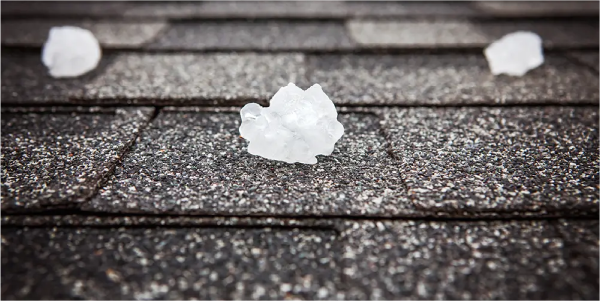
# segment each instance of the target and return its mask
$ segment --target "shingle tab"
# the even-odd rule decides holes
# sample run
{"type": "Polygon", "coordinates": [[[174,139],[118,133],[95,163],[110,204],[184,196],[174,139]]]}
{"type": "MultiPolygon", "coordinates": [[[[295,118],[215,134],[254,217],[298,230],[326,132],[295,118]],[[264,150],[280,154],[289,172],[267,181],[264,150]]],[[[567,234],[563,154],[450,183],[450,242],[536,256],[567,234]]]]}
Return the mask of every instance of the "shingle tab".
{"type": "Polygon", "coordinates": [[[447,105],[486,104],[595,103],[599,103],[599,78],[597,74],[563,57],[555,55],[547,55],[542,66],[529,72],[524,77],[492,76],[484,55],[454,55],[317,55],[307,57],[309,82],[321,84],[336,104],[368,105],[378,104],[395,105],[447,105]]]}
{"type": "Polygon", "coordinates": [[[149,46],[152,49],[189,50],[294,50],[329,50],[352,49],[354,44],[348,35],[343,23],[327,21],[321,22],[312,21],[308,22],[261,21],[259,22],[201,22],[173,24],[156,42],[149,46]]]}
{"type": "Polygon", "coordinates": [[[37,19],[33,20],[11,20],[2,22],[2,33],[1,40],[3,45],[8,46],[33,47],[42,47],[48,37],[49,32],[52,27],[63,26],[74,26],[84,28],[90,30],[98,40],[103,48],[140,48],[145,44],[153,40],[157,34],[167,27],[166,23],[158,22],[145,22],[129,23],[121,21],[84,21],[62,20],[50,20],[37,19]]]}
{"type": "Polygon", "coordinates": [[[2,111],[2,210],[17,211],[42,209],[50,207],[71,206],[83,201],[92,195],[101,181],[109,172],[134,140],[138,131],[149,119],[154,109],[146,108],[96,109],[92,108],[70,109],[48,109],[7,109],[2,111]]]}
{"type": "Polygon", "coordinates": [[[12,228],[2,227],[2,294],[5,299],[236,299],[278,299],[291,298],[314,299],[333,299],[340,283],[340,275],[335,258],[341,251],[334,231],[261,228],[257,229],[213,228],[172,229],[167,228],[12,228]]]}
{"type": "Polygon", "coordinates": [[[310,19],[323,18],[338,18],[346,16],[346,7],[344,2],[340,1],[288,1],[284,2],[270,1],[205,1],[202,6],[203,17],[237,18],[306,18],[310,19]]]}
{"type": "Polygon", "coordinates": [[[422,2],[416,1],[346,1],[345,4],[347,10],[348,16],[353,17],[367,18],[372,17],[401,17],[406,18],[437,17],[466,17],[475,16],[478,12],[471,7],[470,3],[457,1],[458,2],[444,1],[427,1],[422,2]]]}
{"type": "Polygon", "coordinates": [[[291,82],[304,86],[304,56],[300,54],[251,54],[126,54],[118,55],[102,74],[84,86],[84,101],[104,103],[108,102],[145,103],[156,105],[165,104],[241,104],[253,100],[266,101],[280,88],[291,82]]]}
{"type": "Polygon", "coordinates": [[[2,17],[91,17],[117,17],[122,16],[125,10],[129,4],[124,1],[2,1],[1,6],[1,11],[2,17]]]}
{"type": "Polygon", "coordinates": [[[43,64],[41,60],[41,55],[22,54],[8,53],[3,50],[1,61],[1,98],[3,104],[12,103],[67,103],[70,97],[81,93],[82,82],[91,78],[93,72],[87,74],[80,78],[61,80],[52,78],[48,73],[47,69],[43,64]]]}
{"type": "Polygon", "coordinates": [[[345,299],[446,299],[584,299],[597,300],[599,296],[599,222],[594,220],[588,221],[567,220],[558,222],[552,221],[441,222],[397,221],[348,222],[342,237],[345,251],[342,255],[343,279],[348,288],[345,299]],[[578,233],[576,240],[571,233],[578,233]]]}
{"type": "Polygon", "coordinates": [[[548,21],[532,21],[474,22],[454,20],[443,20],[439,21],[425,20],[391,21],[363,20],[351,20],[347,24],[351,37],[362,47],[395,48],[433,48],[437,49],[444,48],[477,48],[484,47],[505,35],[517,31],[531,31],[540,35],[546,48],[594,47],[599,45],[599,31],[598,24],[582,21],[568,21],[564,22],[548,21]]]}
{"type": "Polygon", "coordinates": [[[247,143],[239,135],[240,114],[192,112],[162,111],[140,139],[93,201],[85,205],[83,209],[105,212],[131,212],[227,215],[312,216],[335,215],[356,215],[385,216],[411,211],[406,200],[404,187],[394,162],[388,156],[376,117],[369,114],[344,114],[338,117],[347,130],[330,157],[319,156],[317,165],[290,164],[265,159],[248,154],[246,150],[247,143]]]}
{"type": "Polygon", "coordinates": [[[578,16],[599,16],[599,1],[474,1],[473,5],[475,9],[484,14],[499,17],[554,17],[567,16],[571,17],[578,16]]]}
{"type": "Polygon", "coordinates": [[[420,208],[441,212],[470,216],[490,212],[509,213],[516,212],[537,212],[541,215],[557,212],[591,215],[598,215],[599,199],[599,107],[557,107],[457,108],[427,108],[387,109],[383,111],[385,132],[392,145],[392,151],[402,163],[401,171],[413,202],[420,208]]]}
{"type": "Polygon", "coordinates": [[[138,18],[155,18],[166,19],[191,18],[203,16],[203,2],[199,1],[187,2],[161,2],[138,1],[130,3],[128,8],[124,12],[124,17],[131,19],[138,18]]]}

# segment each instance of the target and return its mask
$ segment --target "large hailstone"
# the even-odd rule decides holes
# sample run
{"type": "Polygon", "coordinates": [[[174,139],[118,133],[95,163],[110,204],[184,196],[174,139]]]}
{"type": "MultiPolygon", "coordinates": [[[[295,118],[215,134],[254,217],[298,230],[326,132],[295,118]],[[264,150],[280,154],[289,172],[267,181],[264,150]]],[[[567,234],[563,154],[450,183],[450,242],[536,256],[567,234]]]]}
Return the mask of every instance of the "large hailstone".
{"type": "Polygon", "coordinates": [[[317,163],[316,155],[329,155],[333,152],[335,143],[340,139],[344,131],[343,125],[337,121],[337,112],[333,103],[323,91],[320,85],[316,84],[304,91],[291,82],[285,87],[280,88],[270,101],[270,107],[263,107],[255,103],[250,103],[244,106],[241,111],[242,123],[239,130],[242,137],[250,141],[248,148],[249,153],[269,159],[293,163],[297,162],[309,164],[317,163]]]}
{"type": "Polygon", "coordinates": [[[98,41],[90,31],[85,29],[71,26],[64,26],[62,27],[54,27],[50,29],[49,36],[44,46],[42,54],[42,60],[44,64],[49,70],[50,75],[55,78],[72,77],[76,77],[84,74],[96,68],[101,58],[101,49],[98,41]]]}
{"type": "Polygon", "coordinates": [[[522,76],[530,70],[540,66],[544,61],[542,44],[542,40],[536,33],[521,31],[507,34],[507,35],[489,45],[484,51],[492,73],[496,75],[504,73],[513,76],[522,76]]]}

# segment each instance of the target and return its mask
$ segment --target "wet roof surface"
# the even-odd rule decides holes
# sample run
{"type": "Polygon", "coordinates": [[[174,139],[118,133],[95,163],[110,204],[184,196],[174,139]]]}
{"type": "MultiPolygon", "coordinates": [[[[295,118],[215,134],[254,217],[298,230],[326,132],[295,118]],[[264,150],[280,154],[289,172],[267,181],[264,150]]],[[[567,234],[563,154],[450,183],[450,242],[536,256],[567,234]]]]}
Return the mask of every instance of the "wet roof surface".
{"type": "Polygon", "coordinates": [[[2,298],[12,299],[478,299],[599,299],[599,2],[211,2],[2,2],[2,141],[2,298]],[[239,135],[239,107],[252,101],[267,105],[273,93],[291,81],[304,89],[318,82],[335,103],[346,132],[330,157],[319,156],[317,165],[285,164],[247,154],[247,143],[239,135]],[[41,61],[40,52],[50,26],[73,25],[91,29],[103,47],[102,61],[94,71],[75,79],[51,79],[41,61]],[[543,36],[546,63],[522,77],[491,76],[482,49],[489,43],[514,30],[531,30],[543,36]]]}

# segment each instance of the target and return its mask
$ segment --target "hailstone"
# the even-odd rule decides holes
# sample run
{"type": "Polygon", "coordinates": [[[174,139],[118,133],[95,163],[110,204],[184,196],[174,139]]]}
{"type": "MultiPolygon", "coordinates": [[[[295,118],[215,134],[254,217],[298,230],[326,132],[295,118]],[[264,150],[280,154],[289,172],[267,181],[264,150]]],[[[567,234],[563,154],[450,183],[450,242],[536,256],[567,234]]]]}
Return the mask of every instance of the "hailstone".
{"type": "Polygon", "coordinates": [[[270,107],[263,107],[255,103],[250,103],[244,106],[240,112],[242,123],[239,129],[242,137],[249,141],[248,153],[269,159],[293,163],[297,162],[308,164],[313,164],[317,163],[316,155],[329,155],[333,152],[335,144],[342,136],[344,132],[344,127],[337,119],[337,111],[334,104],[317,83],[306,90],[303,90],[290,82],[287,86],[280,88],[270,101],[270,107]]]}
{"type": "Polygon", "coordinates": [[[491,72],[495,75],[504,73],[511,76],[522,76],[530,70],[539,66],[544,62],[542,42],[542,38],[533,32],[520,31],[511,33],[494,42],[484,50],[491,72]]]}
{"type": "Polygon", "coordinates": [[[60,27],[54,27],[50,29],[49,36],[43,47],[42,56],[42,60],[44,64],[49,70],[51,76],[57,78],[76,77],[84,74],[96,68],[101,58],[101,49],[98,41],[89,30],[77,27],[69,26],[64,26],[60,27]]]}

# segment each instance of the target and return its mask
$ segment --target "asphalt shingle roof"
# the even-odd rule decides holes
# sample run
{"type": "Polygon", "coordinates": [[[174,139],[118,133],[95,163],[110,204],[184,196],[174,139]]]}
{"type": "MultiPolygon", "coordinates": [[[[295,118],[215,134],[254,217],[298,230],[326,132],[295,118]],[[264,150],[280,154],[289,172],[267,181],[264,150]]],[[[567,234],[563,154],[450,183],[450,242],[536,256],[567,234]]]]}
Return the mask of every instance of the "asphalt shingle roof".
{"type": "Polygon", "coordinates": [[[246,299],[599,299],[599,2],[218,2],[2,2],[1,87],[2,299],[198,298],[246,299]],[[239,107],[252,101],[266,105],[273,94],[291,81],[304,89],[318,82],[336,104],[345,132],[331,156],[319,156],[317,165],[289,164],[267,160],[246,153],[247,142],[239,136],[239,107]],[[41,48],[51,26],[74,25],[90,29],[102,43],[103,57],[96,70],[75,79],[52,79],[41,61],[41,48]],[[544,39],[545,64],[521,77],[492,76],[482,51],[487,44],[514,30],[533,30],[544,39]]]}

